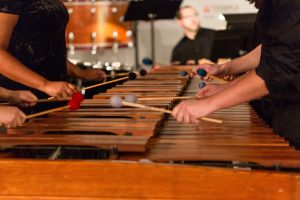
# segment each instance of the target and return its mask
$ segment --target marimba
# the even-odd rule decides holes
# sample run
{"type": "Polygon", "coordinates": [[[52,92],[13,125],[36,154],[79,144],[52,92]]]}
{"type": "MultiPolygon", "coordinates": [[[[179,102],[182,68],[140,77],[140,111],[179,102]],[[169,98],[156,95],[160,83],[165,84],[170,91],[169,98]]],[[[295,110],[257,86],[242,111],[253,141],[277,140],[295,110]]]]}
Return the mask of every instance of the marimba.
{"type": "MultiPolygon", "coordinates": [[[[145,161],[159,163],[173,163],[192,162],[201,163],[205,162],[224,163],[228,162],[240,164],[249,167],[253,166],[267,168],[279,169],[290,168],[296,171],[300,166],[300,152],[296,151],[286,140],[272,131],[256,114],[249,105],[245,104],[214,113],[211,117],[223,120],[224,124],[216,124],[202,121],[199,125],[180,124],[167,114],[144,110],[139,108],[111,108],[108,102],[110,96],[115,95],[125,96],[129,93],[134,94],[138,97],[164,97],[185,95],[190,96],[194,95],[198,89],[198,79],[179,76],[180,67],[174,68],[162,69],[110,89],[105,93],[95,95],[93,99],[84,100],[82,108],[75,112],[67,111],[61,111],[51,114],[46,118],[37,118],[31,120],[23,126],[8,130],[8,135],[0,135],[0,145],[4,152],[3,157],[32,158],[46,158],[57,159],[62,158],[99,159],[103,158],[108,159],[132,161],[145,161]],[[99,149],[108,151],[107,156],[99,155],[99,149]]],[[[171,109],[177,102],[173,100],[139,100],[139,103],[162,108],[171,109]]],[[[27,166],[36,164],[46,168],[55,166],[59,169],[63,162],[67,167],[79,164],[74,161],[59,161],[51,163],[42,161],[35,161],[27,166]]],[[[294,200],[299,192],[299,183],[297,175],[293,183],[287,185],[289,191],[294,190],[289,195],[285,194],[283,196],[294,200]]],[[[200,173],[208,173],[209,178],[223,176],[221,172],[199,169],[195,176],[201,176],[200,173]]],[[[249,174],[264,192],[271,185],[267,183],[261,185],[261,179],[255,179],[255,171],[249,174]]],[[[236,176],[235,183],[233,179],[225,183],[236,186],[241,182],[237,181],[244,172],[232,172],[231,176],[236,176]]],[[[142,197],[136,194],[129,197],[140,198],[172,198],[171,193],[165,196],[148,196],[143,193],[142,197]]],[[[176,168],[170,171],[176,177],[171,181],[183,183],[176,168]]],[[[280,175],[274,172],[263,177],[273,182],[280,175]]],[[[177,197],[190,198],[176,192],[177,187],[169,187],[177,197]]],[[[280,186],[277,193],[271,190],[270,194],[280,194],[287,191],[280,186]]],[[[126,179],[131,176],[130,172],[122,171],[122,177],[126,179]]],[[[149,164],[151,167],[163,169],[162,165],[149,164]]],[[[85,161],[81,161],[81,167],[88,169],[90,165],[85,165],[85,161]]],[[[250,190],[248,195],[240,196],[251,200],[250,190]]],[[[86,172],[92,177],[98,171],[86,172]]],[[[14,166],[16,161],[9,160],[9,165],[14,166]]],[[[199,189],[203,182],[197,182],[198,186],[194,191],[199,189]]],[[[269,199],[275,199],[280,196],[272,195],[269,199]]],[[[219,192],[223,189],[216,189],[220,197],[224,198],[219,192]]],[[[192,195],[201,196],[200,193],[191,193],[192,195]]],[[[164,170],[155,175],[160,177],[164,170]]],[[[210,195],[201,197],[209,200],[210,195]]],[[[210,186],[218,186],[213,181],[210,186]]],[[[80,183],[85,181],[83,174],[80,183]]],[[[142,163],[136,164],[143,169],[142,163]]],[[[63,196],[70,193],[58,193],[63,196]]],[[[0,167],[0,174],[5,170],[0,167]]],[[[166,168],[174,167],[166,164],[166,168]]],[[[39,191],[31,194],[38,195],[39,191]]],[[[233,194],[232,198],[239,198],[233,194]]],[[[213,195],[212,199],[219,199],[213,195]]],[[[145,169],[145,174],[150,173],[145,169]]],[[[114,165],[108,161],[108,165],[114,165]]],[[[153,193],[149,189],[148,194],[153,193]]]]}
{"type": "MultiPolygon", "coordinates": [[[[211,117],[223,120],[223,124],[214,124],[201,121],[199,125],[183,124],[179,124],[171,117],[165,121],[164,125],[158,129],[159,136],[151,138],[148,144],[147,152],[143,153],[136,153],[124,154],[119,158],[122,160],[131,160],[148,159],[155,162],[186,161],[206,161],[210,162],[215,161],[223,162],[230,161],[241,163],[241,166],[248,162],[248,166],[255,166],[255,164],[267,167],[299,168],[300,164],[299,159],[300,152],[295,150],[286,140],[278,135],[262,121],[251,107],[247,104],[243,104],[232,108],[222,110],[214,113],[211,117]]],[[[196,79],[192,80],[184,94],[188,96],[194,95],[195,89],[198,84],[196,79]]]]}
{"type": "MultiPolygon", "coordinates": [[[[211,117],[223,120],[224,124],[216,124],[202,121],[199,125],[178,124],[173,117],[165,114],[136,108],[111,108],[108,101],[112,95],[119,95],[123,97],[129,94],[134,94],[139,98],[143,97],[186,96],[193,96],[197,90],[198,80],[195,78],[183,77],[179,75],[180,68],[173,70],[161,70],[150,73],[145,77],[141,77],[110,89],[105,93],[95,95],[93,99],[84,101],[80,110],[73,112],[67,110],[51,114],[48,118],[37,118],[31,120],[24,126],[9,130],[7,135],[0,135],[0,146],[3,148],[18,149],[22,147],[35,146],[43,147],[56,146],[81,147],[92,147],[114,151],[114,156],[121,160],[133,160],[148,159],[155,162],[210,161],[218,161],[223,162],[230,161],[253,164],[268,167],[298,168],[300,164],[300,152],[296,151],[289,143],[270,129],[247,104],[241,105],[214,113],[211,117]]],[[[139,103],[162,108],[171,109],[175,102],[171,100],[139,100],[139,103]]]]}
{"type": "Polygon", "coordinates": [[[43,161],[22,160],[18,162],[10,160],[0,160],[0,199],[11,200],[38,200],[42,199],[53,200],[81,200],[85,199],[89,200],[110,199],[185,199],[218,200],[231,199],[257,199],[280,200],[284,199],[297,200],[300,192],[299,185],[300,184],[299,175],[295,174],[286,174],[275,172],[249,171],[191,166],[156,164],[146,164],[130,162],[92,161],[43,161]]]}

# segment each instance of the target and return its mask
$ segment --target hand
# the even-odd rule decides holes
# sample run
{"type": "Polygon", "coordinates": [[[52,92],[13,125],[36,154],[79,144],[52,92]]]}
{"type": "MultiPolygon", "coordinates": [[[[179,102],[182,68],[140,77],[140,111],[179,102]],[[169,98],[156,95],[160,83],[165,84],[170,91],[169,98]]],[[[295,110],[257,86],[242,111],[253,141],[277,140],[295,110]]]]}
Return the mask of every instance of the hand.
{"type": "Polygon", "coordinates": [[[195,60],[188,60],[186,63],[186,65],[195,65],[196,64],[195,60]]]}
{"type": "Polygon", "coordinates": [[[227,86],[227,84],[207,84],[206,86],[198,91],[196,95],[196,98],[200,99],[208,97],[220,92],[226,88],[227,86]]]}
{"type": "Polygon", "coordinates": [[[226,75],[228,76],[224,76],[223,79],[226,81],[232,81],[238,77],[238,75],[226,75]]]}
{"type": "Polygon", "coordinates": [[[104,71],[100,69],[96,69],[96,68],[94,69],[89,69],[83,70],[82,74],[80,78],[81,78],[86,81],[102,81],[106,79],[106,75],[104,71]]]}
{"type": "Polygon", "coordinates": [[[25,114],[16,107],[6,106],[0,106],[0,123],[4,124],[6,128],[11,128],[22,125],[24,122],[26,118],[25,114]]]}
{"type": "Polygon", "coordinates": [[[199,123],[199,118],[203,117],[211,113],[216,110],[215,109],[214,106],[206,99],[202,99],[204,100],[191,100],[183,102],[182,102],[175,107],[172,112],[173,112],[173,116],[175,117],[178,122],[190,123],[194,123],[195,124],[199,123]]]}
{"type": "Polygon", "coordinates": [[[56,97],[61,98],[59,97],[65,98],[71,96],[72,96],[72,94],[78,91],[76,87],[73,85],[69,83],[60,81],[52,82],[53,81],[49,81],[43,86],[45,87],[41,90],[43,91],[52,97],[56,97]]]}
{"type": "Polygon", "coordinates": [[[210,60],[205,58],[202,58],[198,60],[198,65],[207,64],[216,64],[210,60]]]}
{"type": "Polygon", "coordinates": [[[222,76],[226,75],[227,71],[226,73],[226,67],[225,69],[222,65],[214,64],[201,64],[203,65],[199,65],[193,69],[193,74],[197,75],[197,71],[200,69],[204,69],[207,73],[208,74],[210,75],[222,77],[222,76]]]}
{"type": "Polygon", "coordinates": [[[34,106],[37,102],[37,97],[29,91],[18,91],[8,90],[8,94],[7,99],[11,104],[15,104],[24,107],[29,107],[34,106]]]}

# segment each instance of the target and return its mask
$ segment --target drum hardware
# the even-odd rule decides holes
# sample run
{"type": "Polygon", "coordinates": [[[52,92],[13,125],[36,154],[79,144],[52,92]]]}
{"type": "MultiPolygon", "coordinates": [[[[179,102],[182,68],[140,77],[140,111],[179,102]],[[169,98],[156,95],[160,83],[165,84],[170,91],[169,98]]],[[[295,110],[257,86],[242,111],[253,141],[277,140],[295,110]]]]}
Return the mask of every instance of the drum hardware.
{"type": "Polygon", "coordinates": [[[128,43],[127,44],[129,48],[132,48],[134,45],[133,38],[133,34],[131,30],[127,30],[126,32],[126,36],[128,40],[128,43]]]}
{"type": "Polygon", "coordinates": [[[118,38],[118,32],[116,31],[115,30],[112,34],[112,35],[114,42],[113,41],[112,49],[113,53],[117,54],[118,52],[119,47],[118,38]]]}
{"type": "Polygon", "coordinates": [[[118,12],[118,8],[114,6],[111,8],[111,12],[114,14],[116,14],[118,12]]]}
{"type": "Polygon", "coordinates": [[[74,11],[73,8],[69,8],[68,9],[67,8],[68,12],[69,15],[73,14],[74,11]]]}
{"type": "Polygon", "coordinates": [[[69,54],[71,55],[75,55],[75,50],[74,41],[75,37],[73,32],[70,32],[68,35],[69,43],[69,47],[68,45],[69,49],[69,54]]]}
{"type": "Polygon", "coordinates": [[[66,32],[66,39],[68,46],[72,46],[70,54],[73,55],[75,50],[80,49],[85,49],[91,51],[91,54],[94,55],[98,53],[100,47],[107,47],[112,48],[115,53],[117,53],[120,46],[132,46],[131,38],[127,36],[127,30],[131,30],[132,24],[128,22],[121,21],[125,12],[127,8],[127,2],[123,1],[111,1],[89,0],[71,1],[63,0],[68,10],[70,17],[66,32]],[[68,34],[72,32],[75,37],[71,41],[68,34]],[[98,51],[95,49],[97,45],[98,51]],[[93,32],[96,32],[95,36],[93,32]]]}
{"type": "Polygon", "coordinates": [[[91,54],[94,55],[98,54],[97,53],[97,47],[96,42],[97,32],[93,32],[91,33],[92,47],[91,54]]]}
{"type": "Polygon", "coordinates": [[[95,15],[97,10],[95,9],[97,8],[94,7],[90,8],[90,11],[91,15],[95,15]]]}

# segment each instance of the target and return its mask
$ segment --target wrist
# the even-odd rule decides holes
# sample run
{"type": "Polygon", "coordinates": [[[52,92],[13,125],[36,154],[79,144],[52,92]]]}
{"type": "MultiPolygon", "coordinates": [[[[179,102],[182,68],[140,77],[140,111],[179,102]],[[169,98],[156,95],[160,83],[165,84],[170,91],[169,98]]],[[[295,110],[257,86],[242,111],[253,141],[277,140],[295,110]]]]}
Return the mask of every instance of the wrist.
{"type": "Polygon", "coordinates": [[[12,91],[4,88],[1,88],[0,91],[0,98],[7,101],[9,100],[11,95],[12,91]]]}
{"type": "Polygon", "coordinates": [[[45,79],[43,80],[42,80],[38,87],[35,89],[37,89],[41,91],[46,93],[47,89],[47,87],[50,81],[49,81],[45,79]]]}
{"type": "Polygon", "coordinates": [[[212,113],[222,108],[221,107],[221,106],[218,100],[214,97],[216,95],[213,95],[205,99],[207,101],[206,104],[208,107],[209,113],[212,113]]]}

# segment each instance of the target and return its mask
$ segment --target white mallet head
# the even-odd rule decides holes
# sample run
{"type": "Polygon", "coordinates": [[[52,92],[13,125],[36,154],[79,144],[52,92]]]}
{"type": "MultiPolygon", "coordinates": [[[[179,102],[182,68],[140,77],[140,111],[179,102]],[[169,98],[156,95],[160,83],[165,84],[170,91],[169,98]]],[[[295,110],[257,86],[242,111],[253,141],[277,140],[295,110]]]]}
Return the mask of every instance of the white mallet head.
{"type": "Polygon", "coordinates": [[[129,94],[125,97],[125,101],[133,103],[136,103],[137,101],[137,97],[133,94],[129,94]]]}
{"type": "Polygon", "coordinates": [[[110,99],[110,103],[112,107],[117,108],[121,108],[122,106],[122,101],[121,97],[117,96],[112,96],[110,99]]]}

